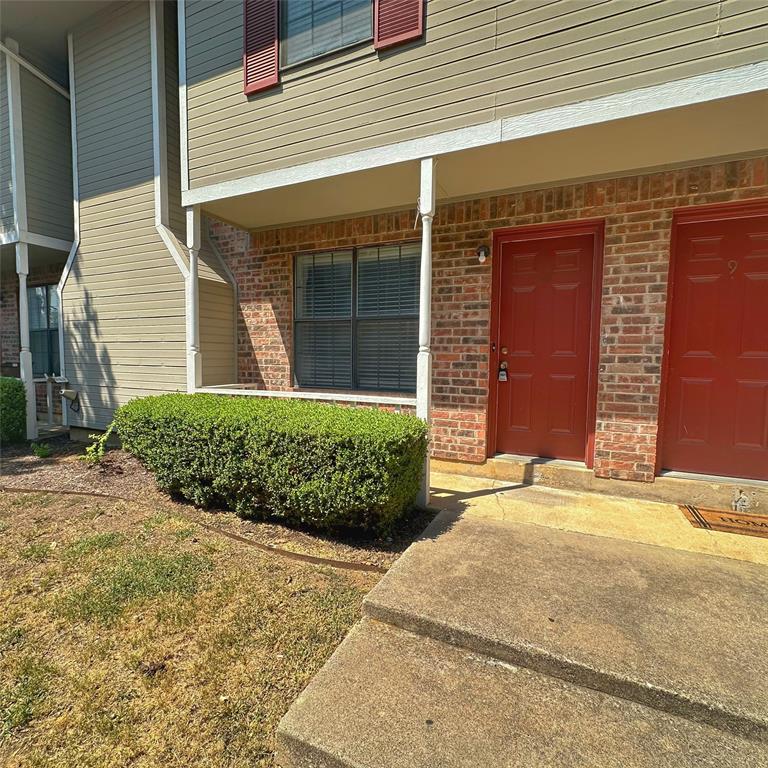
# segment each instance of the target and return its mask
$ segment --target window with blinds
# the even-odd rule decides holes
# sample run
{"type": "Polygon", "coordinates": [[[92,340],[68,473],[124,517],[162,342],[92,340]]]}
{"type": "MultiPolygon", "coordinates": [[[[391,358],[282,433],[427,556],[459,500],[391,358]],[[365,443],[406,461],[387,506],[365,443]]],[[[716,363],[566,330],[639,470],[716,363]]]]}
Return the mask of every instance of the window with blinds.
{"type": "Polygon", "coordinates": [[[297,255],[295,269],[295,373],[298,384],[304,387],[353,389],[395,392],[414,392],[416,387],[416,357],[418,349],[418,308],[420,249],[418,243],[368,247],[351,250],[297,255]]]}
{"type": "Polygon", "coordinates": [[[371,39],[373,35],[372,0],[291,0],[280,5],[281,51],[281,66],[289,66],[371,39]]]}
{"type": "Polygon", "coordinates": [[[32,358],[33,376],[56,375],[60,374],[58,332],[58,319],[59,313],[58,296],[55,285],[29,287],[27,291],[30,335],[30,346],[32,358]]]}

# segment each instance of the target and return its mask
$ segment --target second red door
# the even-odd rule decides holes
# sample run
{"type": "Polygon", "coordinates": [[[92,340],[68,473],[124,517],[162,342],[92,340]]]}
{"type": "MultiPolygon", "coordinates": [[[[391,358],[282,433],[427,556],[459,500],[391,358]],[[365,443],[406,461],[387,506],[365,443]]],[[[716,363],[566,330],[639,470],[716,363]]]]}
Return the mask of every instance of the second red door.
{"type": "Polygon", "coordinates": [[[498,326],[496,335],[498,370],[491,372],[496,379],[496,452],[576,460],[585,460],[588,416],[590,351],[595,234],[578,234],[521,240],[516,233],[507,240],[503,234],[497,238],[497,258],[501,259],[498,275],[498,326]]]}

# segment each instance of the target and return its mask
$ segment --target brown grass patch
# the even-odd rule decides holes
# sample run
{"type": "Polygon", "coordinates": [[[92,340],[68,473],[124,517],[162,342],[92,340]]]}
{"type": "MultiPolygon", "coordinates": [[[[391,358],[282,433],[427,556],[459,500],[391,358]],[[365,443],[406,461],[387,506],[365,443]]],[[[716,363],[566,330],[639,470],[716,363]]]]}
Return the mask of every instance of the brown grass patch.
{"type": "Polygon", "coordinates": [[[49,494],[0,494],[0,764],[13,768],[93,768],[206,765],[214,768],[273,765],[273,730],[291,702],[331,653],[359,614],[362,597],[376,579],[368,574],[336,571],[267,555],[209,532],[164,508],[154,512],[136,504],[49,494]]]}

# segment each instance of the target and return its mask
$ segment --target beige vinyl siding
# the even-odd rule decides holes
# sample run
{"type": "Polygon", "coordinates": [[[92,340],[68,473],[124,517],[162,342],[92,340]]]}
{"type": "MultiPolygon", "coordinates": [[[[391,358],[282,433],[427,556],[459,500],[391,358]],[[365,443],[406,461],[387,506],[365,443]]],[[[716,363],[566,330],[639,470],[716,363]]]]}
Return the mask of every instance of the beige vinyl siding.
{"type": "Polygon", "coordinates": [[[139,396],[186,389],[185,298],[183,277],[155,228],[149,4],[130,2],[111,6],[88,21],[74,36],[80,214],[80,246],[64,291],[65,357],[66,373],[73,387],[81,393],[82,413],[71,415],[73,424],[97,428],[108,425],[115,407],[139,396]]]}
{"type": "Polygon", "coordinates": [[[70,131],[70,106],[68,100],[23,67],[20,72],[25,176],[27,207],[27,228],[29,232],[71,241],[73,236],[72,177],[70,131]]]}
{"type": "Polygon", "coordinates": [[[235,316],[235,300],[233,288],[227,283],[216,280],[199,279],[199,308],[200,338],[202,362],[202,385],[207,386],[236,383],[235,316]]]}
{"type": "Polygon", "coordinates": [[[7,85],[7,78],[6,55],[0,55],[0,235],[7,235],[15,230],[11,168],[11,155],[9,125],[9,111],[7,85]]]}
{"type": "Polygon", "coordinates": [[[764,60],[768,55],[768,0],[661,0],[561,0],[545,3],[534,0],[431,0],[427,3],[426,42],[377,55],[368,44],[283,73],[280,87],[247,100],[242,91],[242,6],[228,1],[187,0],[186,21],[190,184],[193,188],[444,131],[764,60]]]}

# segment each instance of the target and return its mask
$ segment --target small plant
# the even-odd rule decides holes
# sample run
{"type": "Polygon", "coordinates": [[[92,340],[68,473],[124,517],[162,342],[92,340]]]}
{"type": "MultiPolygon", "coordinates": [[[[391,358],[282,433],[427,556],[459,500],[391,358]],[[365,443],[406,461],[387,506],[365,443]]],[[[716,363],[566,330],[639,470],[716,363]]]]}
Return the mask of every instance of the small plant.
{"type": "Polygon", "coordinates": [[[52,449],[50,447],[47,443],[41,443],[31,442],[31,449],[33,453],[37,458],[44,459],[50,457],[52,453],[52,449]]]}
{"type": "Polygon", "coordinates": [[[88,436],[95,441],[85,449],[85,454],[79,458],[90,464],[95,465],[100,463],[106,452],[108,441],[114,430],[114,423],[111,423],[103,433],[99,434],[92,434],[88,436]]]}
{"type": "Polygon", "coordinates": [[[26,397],[23,383],[18,379],[11,377],[0,377],[0,444],[6,444],[20,441],[24,438],[26,426],[26,397]]]}

